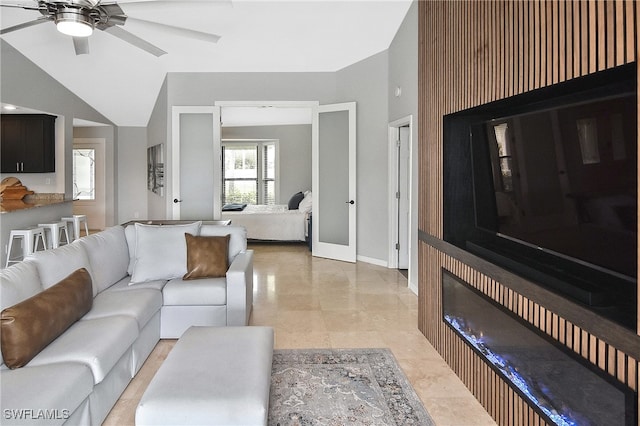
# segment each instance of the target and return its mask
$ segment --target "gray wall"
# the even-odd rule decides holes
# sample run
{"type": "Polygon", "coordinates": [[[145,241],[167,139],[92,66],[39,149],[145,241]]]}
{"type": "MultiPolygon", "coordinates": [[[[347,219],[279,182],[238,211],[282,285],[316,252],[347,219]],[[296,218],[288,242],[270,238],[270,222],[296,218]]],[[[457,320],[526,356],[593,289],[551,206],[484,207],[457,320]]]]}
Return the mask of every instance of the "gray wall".
{"type": "MultiPolygon", "coordinates": [[[[389,49],[389,77],[388,92],[389,118],[392,121],[403,118],[411,114],[417,119],[418,103],[418,5],[415,1],[411,6],[389,49]],[[403,90],[400,97],[395,96],[395,90],[398,86],[403,90]]],[[[414,126],[414,139],[417,140],[417,126],[414,126]]]]}
{"type": "Polygon", "coordinates": [[[412,194],[410,258],[409,275],[408,279],[410,287],[417,293],[418,285],[418,241],[417,232],[418,211],[417,207],[418,199],[418,124],[417,120],[418,114],[418,3],[414,1],[409,10],[389,49],[389,83],[388,88],[389,122],[405,118],[410,115],[413,117],[412,130],[412,194]],[[399,97],[394,96],[396,87],[401,87],[402,93],[399,97]]]}
{"type": "MultiPolygon", "coordinates": [[[[114,133],[114,191],[115,222],[119,223],[135,218],[136,213],[139,217],[159,219],[168,217],[171,195],[169,186],[162,198],[146,190],[146,147],[163,142],[166,160],[170,163],[171,107],[180,105],[199,106],[212,105],[217,101],[240,101],[253,100],[276,101],[318,101],[322,104],[349,101],[357,101],[358,127],[358,257],[386,264],[388,247],[387,144],[387,124],[410,114],[417,118],[417,46],[418,42],[417,3],[413,3],[389,49],[337,72],[309,73],[169,73],[159,93],[147,128],[118,128],[114,133]],[[393,93],[397,86],[402,87],[402,97],[396,98],[393,93]]],[[[73,117],[101,123],[113,124],[102,115],[45,73],[4,41],[0,40],[2,58],[0,65],[1,101],[61,116],[64,120],[64,164],[72,164],[73,117]]],[[[63,167],[65,193],[72,194],[72,167],[63,167]]],[[[166,183],[171,182],[171,163],[167,165],[166,183]]],[[[413,139],[417,144],[417,124],[414,120],[413,139]]],[[[414,160],[418,156],[415,147],[414,160]]]]}
{"type": "Polygon", "coordinates": [[[144,163],[145,171],[144,180],[145,196],[142,197],[147,199],[147,207],[144,218],[153,219],[164,219],[168,217],[168,210],[171,206],[166,200],[171,195],[169,189],[171,184],[170,175],[166,174],[168,167],[167,163],[171,150],[170,140],[171,130],[170,126],[171,116],[171,110],[168,101],[168,78],[165,79],[159,93],[147,127],[147,141],[143,148],[144,152],[144,163]],[[158,144],[163,144],[164,148],[165,168],[165,188],[164,195],[160,196],[146,189],[146,148],[158,144]]]}
{"type": "Polygon", "coordinates": [[[147,187],[146,167],[147,161],[147,129],[140,127],[118,127],[117,168],[116,180],[118,189],[118,206],[117,223],[124,223],[130,220],[139,219],[146,219],[148,215],[147,211],[148,205],[147,196],[148,192],[147,187]]]}
{"type": "MultiPolygon", "coordinates": [[[[211,106],[217,101],[310,101],[317,100],[323,103],[333,102],[335,98],[336,82],[336,73],[169,73],[157,101],[148,126],[149,139],[157,135],[157,140],[166,139],[165,150],[166,165],[165,170],[165,181],[170,183],[172,179],[171,148],[171,129],[172,106],[211,106]]],[[[168,184],[163,200],[149,199],[148,216],[152,218],[169,218],[171,206],[167,201],[173,199],[170,184],[168,184]]]]}
{"type": "Polygon", "coordinates": [[[357,101],[357,200],[357,255],[364,260],[376,260],[386,263],[388,250],[388,215],[387,166],[388,158],[387,139],[388,111],[387,103],[388,69],[388,53],[385,51],[345,68],[337,73],[337,85],[338,99],[342,101],[357,101]]]}
{"type": "MultiPolygon", "coordinates": [[[[388,50],[333,73],[171,73],[167,75],[166,100],[160,95],[149,125],[149,133],[164,131],[167,136],[171,134],[171,106],[199,106],[212,105],[217,101],[318,101],[322,104],[351,101],[357,102],[358,138],[357,176],[358,183],[358,258],[386,265],[388,253],[388,146],[388,122],[409,115],[417,116],[417,4],[414,3],[392,44],[388,50]],[[397,85],[402,87],[403,95],[397,99],[392,93],[397,85]],[[161,120],[163,106],[165,116],[161,120]]],[[[149,217],[158,217],[162,214],[167,215],[167,202],[164,206],[149,203],[149,217]]],[[[166,180],[171,181],[171,164],[167,164],[166,180]]],[[[414,143],[417,143],[417,127],[414,122],[414,143]]],[[[166,149],[170,153],[171,143],[168,139],[166,149]]],[[[418,253],[415,246],[411,253],[418,253]]],[[[169,189],[166,196],[171,197],[169,189]]],[[[414,153],[417,159],[417,148],[414,153]]]]}
{"type": "Polygon", "coordinates": [[[276,125],[272,126],[230,127],[222,128],[222,139],[279,139],[279,161],[280,179],[279,186],[280,190],[279,197],[276,201],[277,204],[287,204],[291,196],[300,191],[310,190],[312,182],[311,131],[311,125],[276,125]]]}
{"type": "Polygon", "coordinates": [[[105,117],[50,76],[6,42],[0,39],[0,86],[2,90],[0,94],[0,101],[17,106],[51,114],[60,117],[55,121],[64,123],[63,130],[60,134],[60,139],[56,138],[56,144],[63,143],[63,158],[60,163],[56,158],[56,164],[62,164],[62,171],[58,166],[55,174],[49,174],[51,179],[57,181],[62,180],[65,193],[67,197],[72,197],[72,166],[73,130],[73,119],[78,118],[104,124],[113,124],[105,117]]]}

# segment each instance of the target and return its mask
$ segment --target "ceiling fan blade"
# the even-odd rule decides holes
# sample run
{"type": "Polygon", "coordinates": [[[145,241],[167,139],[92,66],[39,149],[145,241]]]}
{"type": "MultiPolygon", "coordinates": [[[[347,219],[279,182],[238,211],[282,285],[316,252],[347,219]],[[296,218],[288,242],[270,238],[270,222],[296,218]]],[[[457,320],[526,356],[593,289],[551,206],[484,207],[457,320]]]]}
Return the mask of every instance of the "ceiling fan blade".
{"type": "Polygon", "coordinates": [[[39,10],[40,6],[37,1],[33,0],[26,1],[2,0],[0,0],[0,7],[18,7],[22,9],[33,10],[39,10]]]}
{"type": "Polygon", "coordinates": [[[211,5],[230,6],[232,5],[232,0],[156,0],[152,1],[146,0],[135,0],[131,1],[127,0],[121,0],[116,3],[126,8],[130,6],[137,7],[138,5],[147,6],[154,8],[178,4],[182,5],[190,3],[194,3],[202,5],[204,3],[211,5]]]}
{"type": "Polygon", "coordinates": [[[38,5],[33,3],[34,2],[28,3],[4,3],[0,2],[0,7],[17,8],[19,8],[29,10],[39,10],[39,6],[38,5]]]}
{"type": "Polygon", "coordinates": [[[221,37],[218,35],[185,28],[146,20],[137,18],[127,17],[127,21],[131,21],[150,27],[155,28],[167,33],[213,43],[217,43],[221,37]]]}
{"type": "Polygon", "coordinates": [[[48,22],[52,19],[44,16],[37,19],[30,21],[25,22],[17,25],[6,28],[0,30],[0,35],[1,35],[22,29],[37,25],[43,23],[48,22]]]}
{"type": "Polygon", "coordinates": [[[76,55],[88,54],[90,53],[88,37],[73,37],[73,42],[76,55]]]}
{"type": "Polygon", "coordinates": [[[158,57],[168,53],[163,50],[146,41],[135,35],[125,30],[119,26],[115,25],[104,29],[105,31],[118,38],[152,54],[158,57]]]}

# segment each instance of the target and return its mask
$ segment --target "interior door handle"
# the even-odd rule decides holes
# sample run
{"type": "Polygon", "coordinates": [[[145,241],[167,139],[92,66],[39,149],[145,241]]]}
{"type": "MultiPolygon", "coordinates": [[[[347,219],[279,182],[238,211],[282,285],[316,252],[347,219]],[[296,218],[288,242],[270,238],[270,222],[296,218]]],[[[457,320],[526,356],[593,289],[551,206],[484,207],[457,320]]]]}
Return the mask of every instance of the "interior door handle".
{"type": "Polygon", "coordinates": [[[176,198],[172,201],[175,203],[179,203],[183,201],[176,198]]]}
{"type": "Polygon", "coordinates": [[[355,204],[355,201],[354,200],[350,200],[350,201],[344,203],[348,204],[352,204],[351,205],[355,204]]]}

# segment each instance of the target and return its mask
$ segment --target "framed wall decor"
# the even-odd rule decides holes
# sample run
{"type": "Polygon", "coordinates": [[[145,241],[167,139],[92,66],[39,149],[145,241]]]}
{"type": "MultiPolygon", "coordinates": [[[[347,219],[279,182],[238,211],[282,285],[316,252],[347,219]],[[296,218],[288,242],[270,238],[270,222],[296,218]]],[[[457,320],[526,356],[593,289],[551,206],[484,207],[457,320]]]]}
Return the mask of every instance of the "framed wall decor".
{"type": "Polygon", "coordinates": [[[156,145],[149,147],[147,151],[147,170],[148,190],[160,196],[164,196],[164,171],[163,148],[163,144],[156,144],[156,145]]]}

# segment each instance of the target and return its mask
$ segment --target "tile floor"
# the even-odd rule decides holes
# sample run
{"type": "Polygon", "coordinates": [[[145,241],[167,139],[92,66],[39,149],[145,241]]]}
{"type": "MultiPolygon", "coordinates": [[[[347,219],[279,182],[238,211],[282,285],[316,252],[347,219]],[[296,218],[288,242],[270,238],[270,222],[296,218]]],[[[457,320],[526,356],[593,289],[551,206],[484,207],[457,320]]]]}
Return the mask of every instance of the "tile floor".
{"type": "MultiPolygon", "coordinates": [[[[495,423],[419,331],[417,327],[417,296],[407,288],[407,279],[398,271],[360,262],[353,264],[312,257],[304,244],[251,244],[250,248],[254,250],[254,303],[251,324],[274,326],[276,348],[330,348],[389,347],[437,425],[491,425],[495,423]]],[[[105,421],[105,425],[133,425],[136,405],[149,382],[175,342],[171,340],[161,340],[136,377],[125,391],[105,421]]]]}

